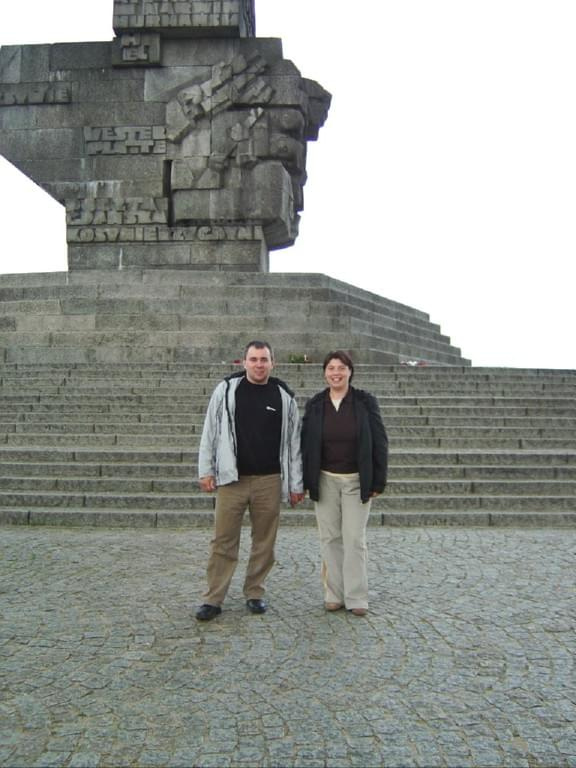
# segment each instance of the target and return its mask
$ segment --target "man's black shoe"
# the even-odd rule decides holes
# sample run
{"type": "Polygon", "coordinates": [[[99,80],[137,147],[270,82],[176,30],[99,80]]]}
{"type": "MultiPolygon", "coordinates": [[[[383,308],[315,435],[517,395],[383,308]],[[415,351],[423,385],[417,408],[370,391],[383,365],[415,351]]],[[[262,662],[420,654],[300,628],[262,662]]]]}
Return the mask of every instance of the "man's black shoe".
{"type": "Polygon", "coordinates": [[[197,620],[204,621],[208,621],[213,619],[220,615],[222,611],[221,607],[208,604],[202,604],[196,612],[195,616],[197,620]]]}
{"type": "Polygon", "coordinates": [[[249,599],[246,604],[251,613],[257,614],[261,614],[265,613],[267,609],[267,605],[265,601],[261,599],[249,599]]]}

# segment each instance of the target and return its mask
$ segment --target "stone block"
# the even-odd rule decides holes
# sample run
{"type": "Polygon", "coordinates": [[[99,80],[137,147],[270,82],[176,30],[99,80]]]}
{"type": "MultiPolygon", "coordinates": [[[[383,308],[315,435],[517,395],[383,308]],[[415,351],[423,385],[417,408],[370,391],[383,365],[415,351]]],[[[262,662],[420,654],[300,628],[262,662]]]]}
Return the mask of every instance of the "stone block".
{"type": "Polygon", "coordinates": [[[136,184],[140,181],[161,183],[164,178],[164,158],[160,156],[143,155],[135,156],[119,155],[115,156],[97,156],[93,158],[94,173],[101,179],[112,179],[118,177],[129,178],[136,184]]]}
{"type": "Polygon", "coordinates": [[[27,105],[0,110],[0,129],[7,130],[37,130],[65,128],[75,128],[77,118],[67,105],[54,105],[48,110],[41,106],[27,105]]]}
{"type": "Polygon", "coordinates": [[[186,512],[171,510],[164,510],[158,511],[156,519],[158,528],[191,528],[212,526],[214,518],[213,510],[212,512],[209,507],[206,511],[201,511],[195,508],[193,512],[186,512]]]}
{"type": "MultiPolygon", "coordinates": [[[[135,348],[131,346],[119,345],[114,347],[102,347],[96,350],[94,354],[94,361],[105,364],[113,364],[130,362],[135,363],[141,361],[146,364],[151,363],[171,363],[174,359],[174,349],[166,347],[145,347],[135,348]]],[[[120,444],[124,444],[121,439],[120,444]]],[[[142,443],[141,439],[138,443],[142,443]]]]}
{"type": "Polygon", "coordinates": [[[509,527],[574,527],[576,524],[576,517],[573,504],[565,511],[556,511],[548,509],[547,503],[541,502],[541,506],[540,510],[528,511],[521,512],[509,510],[504,510],[497,512],[490,512],[489,517],[490,525],[494,526],[509,527]]]}
{"type": "MultiPolygon", "coordinates": [[[[43,184],[44,188],[56,199],[64,201],[73,211],[86,209],[90,205],[94,206],[99,205],[102,198],[109,205],[115,204],[124,208],[124,201],[128,201],[128,207],[131,200],[140,198],[156,200],[162,199],[164,192],[163,179],[154,177],[147,179],[117,181],[113,182],[104,180],[98,182],[87,182],[63,181],[51,184],[43,184]]],[[[94,163],[93,159],[87,160],[87,164],[94,163]]]]}
{"type": "Polygon", "coordinates": [[[152,511],[140,510],[136,511],[116,510],[99,510],[95,509],[89,510],[79,508],[68,510],[62,509],[56,510],[34,509],[30,510],[29,517],[30,525],[41,526],[79,526],[83,527],[96,526],[142,528],[153,528],[156,524],[156,514],[152,511]]]}
{"type": "Polygon", "coordinates": [[[186,66],[164,66],[159,69],[147,69],[145,74],[144,97],[145,101],[151,101],[168,102],[172,97],[174,92],[194,82],[201,82],[210,78],[211,74],[211,67],[204,64],[186,66]]]}
{"type": "Polygon", "coordinates": [[[51,177],[58,173],[56,169],[61,158],[80,157],[81,153],[81,138],[76,131],[69,129],[55,129],[35,129],[16,131],[10,134],[9,145],[1,148],[4,155],[12,162],[20,167],[19,161],[42,155],[45,159],[44,163],[46,170],[50,172],[51,177]]]}
{"type": "Polygon", "coordinates": [[[30,510],[26,509],[20,509],[0,508],[0,525],[29,525],[30,510]]]}
{"type": "MultiPolygon", "coordinates": [[[[23,333],[34,333],[42,331],[48,332],[70,330],[83,332],[90,331],[95,329],[95,318],[90,316],[76,317],[64,317],[61,315],[36,315],[28,314],[19,316],[16,331],[23,333]]],[[[0,329],[1,327],[1,318],[0,320],[0,329]]]]}
{"type": "Polygon", "coordinates": [[[98,331],[108,331],[116,329],[142,329],[158,331],[174,331],[181,330],[178,315],[159,314],[151,314],[147,315],[141,314],[109,314],[107,315],[99,315],[95,319],[94,328],[98,331]]]}
{"type": "Polygon", "coordinates": [[[93,354],[89,351],[85,349],[65,350],[56,350],[43,346],[30,346],[26,347],[11,347],[4,350],[4,362],[11,364],[23,364],[27,365],[34,364],[54,363],[77,364],[90,362],[93,358],[93,354]]]}
{"type": "Polygon", "coordinates": [[[490,518],[487,513],[454,511],[425,511],[419,512],[411,510],[404,511],[389,511],[383,512],[381,517],[382,525],[391,526],[412,526],[435,525],[444,526],[448,525],[467,526],[476,526],[487,527],[490,523],[490,518]]]}
{"type": "Polygon", "coordinates": [[[175,38],[163,41],[162,60],[163,67],[171,68],[175,71],[179,68],[193,67],[192,78],[196,77],[198,71],[197,66],[212,67],[222,62],[230,60],[241,49],[240,41],[220,38],[193,39],[187,40],[175,38]]]}
{"type": "Polygon", "coordinates": [[[110,68],[111,62],[111,42],[82,42],[80,43],[59,43],[51,46],[51,67],[52,71],[89,69],[94,70],[106,70],[110,68]]]}
{"type": "MultiPolygon", "coordinates": [[[[77,100],[82,103],[90,103],[94,106],[95,105],[104,103],[108,105],[112,102],[133,102],[139,105],[144,102],[144,91],[145,83],[144,78],[138,79],[130,78],[132,79],[114,79],[112,80],[104,79],[98,82],[84,82],[78,83],[75,89],[75,97],[77,93],[77,100]]],[[[102,112],[99,119],[102,120],[102,112]]],[[[140,106],[138,108],[140,112],[140,106]]]]}
{"type": "Polygon", "coordinates": [[[151,243],[144,245],[140,245],[133,243],[127,243],[123,248],[123,264],[126,269],[143,268],[162,268],[169,267],[176,268],[189,266],[191,262],[191,246],[187,244],[176,245],[169,243],[151,243]]]}
{"type": "Polygon", "coordinates": [[[22,62],[23,46],[16,45],[0,46],[0,83],[19,83],[22,79],[22,62]]]}
{"type": "MultiPolygon", "coordinates": [[[[30,128],[33,117],[30,113],[30,107],[24,106],[16,106],[9,109],[0,110],[0,131],[18,131],[30,128]]],[[[2,143],[0,143],[0,149],[2,149],[2,143]]]]}
{"type": "Polygon", "coordinates": [[[52,45],[43,44],[42,45],[22,46],[22,54],[20,76],[20,82],[27,83],[31,82],[46,81],[51,80],[51,55],[52,45]]]}
{"type": "MultiPolygon", "coordinates": [[[[92,298],[74,298],[61,300],[61,310],[62,314],[75,316],[105,314],[124,310],[130,312],[141,311],[143,307],[143,302],[138,299],[122,299],[115,300],[92,298]]],[[[76,276],[86,274],[88,278],[92,271],[96,274],[96,270],[90,270],[90,272],[84,273],[75,273],[76,276]]]]}
{"type": "Polygon", "coordinates": [[[100,268],[116,270],[120,268],[120,249],[116,246],[99,244],[96,250],[89,245],[78,245],[69,243],[68,248],[68,268],[71,270],[79,270],[100,268]]]}
{"type": "MultiPolygon", "coordinates": [[[[28,313],[35,314],[41,314],[44,316],[60,313],[60,302],[51,300],[41,301],[33,301],[18,301],[14,304],[0,301],[0,317],[13,311],[24,315],[28,313]]],[[[10,276],[2,275],[3,279],[10,276]]]]}

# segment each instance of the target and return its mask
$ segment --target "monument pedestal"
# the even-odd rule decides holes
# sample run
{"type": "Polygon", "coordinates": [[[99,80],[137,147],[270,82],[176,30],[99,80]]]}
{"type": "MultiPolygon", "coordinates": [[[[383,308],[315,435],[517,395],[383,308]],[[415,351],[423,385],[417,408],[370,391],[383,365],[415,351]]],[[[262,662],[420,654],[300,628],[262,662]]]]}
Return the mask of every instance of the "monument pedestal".
{"type": "Polygon", "coordinates": [[[75,228],[72,242],[69,228],[68,262],[70,271],[94,269],[98,270],[157,269],[206,271],[269,272],[269,253],[260,227],[209,226],[172,228],[149,225],[137,225],[130,228],[130,240],[122,240],[122,227],[111,227],[104,230],[87,227],[75,228]]]}
{"type": "Polygon", "coordinates": [[[0,275],[0,361],[13,364],[150,363],[230,363],[239,358],[248,339],[263,337],[271,343],[278,363],[305,362],[320,363],[330,349],[346,349],[356,362],[392,365],[410,362],[431,365],[470,365],[426,313],[320,274],[278,273],[176,269],[134,269],[114,270],[79,269],[71,272],[13,275],[0,275]]]}

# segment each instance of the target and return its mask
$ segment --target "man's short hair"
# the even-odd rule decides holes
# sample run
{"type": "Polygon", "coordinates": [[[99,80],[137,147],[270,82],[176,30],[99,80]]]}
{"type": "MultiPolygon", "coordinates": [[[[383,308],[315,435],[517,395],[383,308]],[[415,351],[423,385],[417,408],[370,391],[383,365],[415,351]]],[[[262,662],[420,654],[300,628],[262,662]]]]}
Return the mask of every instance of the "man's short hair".
{"type": "Polygon", "coordinates": [[[271,359],[274,360],[274,355],[273,350],[271,346],[268,342],[260,340],[252,340],[246,344],[243,354],[243,360],[247,358],[248,351],[251,347],[255,347],[257,349],[263,349],[265,348],[269,350],[271,359]]]}

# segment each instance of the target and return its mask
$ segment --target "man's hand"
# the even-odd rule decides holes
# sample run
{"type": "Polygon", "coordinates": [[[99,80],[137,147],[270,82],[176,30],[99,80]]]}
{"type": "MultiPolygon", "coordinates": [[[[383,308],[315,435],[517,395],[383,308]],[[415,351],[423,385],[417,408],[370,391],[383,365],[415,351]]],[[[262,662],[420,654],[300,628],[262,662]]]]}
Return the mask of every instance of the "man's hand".
{"type": "Polygon", "coordinates": [[[202,491],[207,493],[210,492],[214,492],[216,489],[216,482],[214,476],[207,476],[199,478],[199,483],[202,491]]]}
{"type": "Polygon", "coordinates": [[[304,500],[306,494],[302,493],[292,493],[291,491],[290,496],[290,504],[292,508],[304,500]]]}

